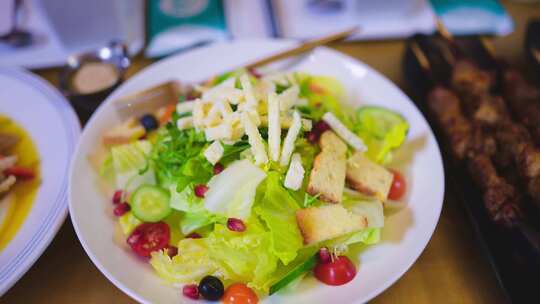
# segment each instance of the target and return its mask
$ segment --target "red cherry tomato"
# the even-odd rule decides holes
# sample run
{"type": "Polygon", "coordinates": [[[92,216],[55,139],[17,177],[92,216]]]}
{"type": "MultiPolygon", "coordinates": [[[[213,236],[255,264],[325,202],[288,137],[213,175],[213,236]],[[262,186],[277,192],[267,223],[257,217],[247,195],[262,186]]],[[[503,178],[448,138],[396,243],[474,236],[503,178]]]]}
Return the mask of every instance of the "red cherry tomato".
{"type": "Polygon", "coordinates": [[[254,304],[258,303],[258,298],[255,292],[244,284],[240,283],[236,283],[229,286],[226,290],[222,300],[224,304],[254,304]]]}
{"type": "Polygon", "coordinates": [[[151,257],[151,252],[157,251],[167,247],[170,239],[170,228],[165,222],[158,222],[156,223],[143,223],[136,227],[127,239],[127,242],[135,253],[139,256],[147,258],[151,257]]]}
{"type": "Polygon", "coordinates": [[[394,200],[400,200],[404,195],[406,191],[406,182],[404,177],[398,172],[394,170],[390,170],[393,174],[393,180],[388,197],[389,199],[394,200]]]}
{"type": "Polygon", "coordinates": [[[31,179],[35,177],[35,174],[33,170],[28,168],[16,166],[12,166],[12,167],[6,169],[4,172],[5,175],[12,175],[19,179],[26,180],[31,179]]]}
{"type": "Polygon", "coordinates": [[[323,263],[319,263],[315,266],[314,270],[314,274],[317,279],[325,284],[334,286],[343,285],[351,281],[355,277],[356,273],[356,269],[353,263],[345,256],[340,256],[334,260],[329,262],[323,263]]]}

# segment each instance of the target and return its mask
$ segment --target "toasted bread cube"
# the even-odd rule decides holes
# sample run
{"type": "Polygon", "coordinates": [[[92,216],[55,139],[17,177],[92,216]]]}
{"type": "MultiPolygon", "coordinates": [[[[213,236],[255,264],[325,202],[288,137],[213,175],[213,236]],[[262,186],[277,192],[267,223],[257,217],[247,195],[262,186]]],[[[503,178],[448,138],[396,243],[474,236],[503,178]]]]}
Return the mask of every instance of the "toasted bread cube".
{"type": "Polygon", "coordinates": [[[296,220],[304,240],[304,244],[307,245],[327,240],[347,234],[367,227],[367,219],[363,216],[352,213],[340,205],[327,205],[318,207],[312,207],[304,209],[300,209],[296,211],[296,220]]]}
{"type": "Polygon", "coordinates": [[[348,159],[347,164],[346,176],[347,182],[352,188],[361,193],[375,197],[382,202],[386,201],[393,179],[393,174],[385,168],[372,161],[365,156],[364,153],[357,151],[352,157],[348,159]]]}
{"type": "Polygon", "coordinates": [[[116,145],[125,144],[135,140],[143,136],[146,132],[143,126],[139,122],[136,118],[131,118],[121,124],[115,127],[106,132],[103,137],[103,143],[106,145],[116,145]]]}
{"type": "Polygon", "coordinates": [[[324,201],[331,203],[340,203],[342,200],[343,191],[345,183],[346,165],[346,159],[345,155],[347,150],[346,144],[334,133],[329,130],[322,134],[319,144],[322,150],[315,158],[308,185],[307,192],[311,195],[315,195],[320,194],[319,198],[324,201]]]}
{"type": "Polygon", "coordinates": [[[347,150],[347,146],[334,132],[330,131],[327,131],[322,134],[320,138],[319,143],[321,150],[335,153],[341,155],[346,155],[345,154],[347,150]]]}

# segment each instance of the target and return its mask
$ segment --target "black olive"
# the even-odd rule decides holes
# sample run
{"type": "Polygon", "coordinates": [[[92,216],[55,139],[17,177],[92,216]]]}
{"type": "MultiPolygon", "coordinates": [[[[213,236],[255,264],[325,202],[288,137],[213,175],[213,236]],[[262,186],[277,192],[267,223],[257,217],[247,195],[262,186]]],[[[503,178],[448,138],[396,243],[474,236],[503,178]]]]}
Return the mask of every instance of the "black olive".
{"type": "Polygon", "coordinates": [[[217,278],[213,276],[205,276],[200,282],[198,286],[199,294],[204,298],[211,301],[217,301],[223,296],[224,292],[224,286],[222,282],[217,278]]]}
{"type": "Polygon", "coordinates": [[[149,132],[158,128],[158,122],[154,115],[150,114],[145,114],[140,118],[140,122],[147,132],[149,132]]]}

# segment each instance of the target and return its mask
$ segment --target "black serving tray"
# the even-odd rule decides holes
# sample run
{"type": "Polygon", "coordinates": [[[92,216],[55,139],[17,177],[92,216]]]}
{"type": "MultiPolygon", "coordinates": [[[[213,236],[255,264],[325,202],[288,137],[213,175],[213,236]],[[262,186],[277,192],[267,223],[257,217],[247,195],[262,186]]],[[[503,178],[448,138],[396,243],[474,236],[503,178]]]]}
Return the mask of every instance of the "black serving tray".
{"type": "MultiPolygon", "coordinates": [[[[540,255],[528,238],[524,236],[523,229],[513,229],[501,227],[491,221],[484,207],[481,193],[475,186],[464,165],[454,160],[450,149],[442,133],[428,111],[425,100],[428,91],[436,84],[444,84],[445,75],[429,75],[420,65],[411,48],[412,41],[418,46],[430,41],[433,37],[422,35],[415,35],[408,40],[402,63],[403,76],[406,81],[408,94],[425,116],[433,129],[443,155],[448,190],[453,193],[465,211],[476,235],[477,242],[493,270],[505,296],[502,300],[511,303],[540,303],[538,279],[540,272],[540,255]]],[[[537,222],[538,213],[535,209],[527,220],[537,222]]],[[[487,60],[479,64],[483,66],[490,64],[487,60]]],[[[538,233],[535,225],[531,234],[538,233]]],[[[458,39],[467,40],[471,37],[458,39]]],[[[438,58],[428,58],[433,61],[438,58]]]]}

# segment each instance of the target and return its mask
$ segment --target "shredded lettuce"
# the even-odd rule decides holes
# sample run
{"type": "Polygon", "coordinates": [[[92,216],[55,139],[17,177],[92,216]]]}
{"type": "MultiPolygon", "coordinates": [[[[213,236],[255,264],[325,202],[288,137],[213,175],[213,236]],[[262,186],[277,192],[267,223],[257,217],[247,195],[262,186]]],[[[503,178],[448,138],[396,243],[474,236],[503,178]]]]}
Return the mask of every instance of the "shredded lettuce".
{"type": "Polygon", "coordinates": [[[354,128],[355,120],[354,111],[348,106],[342,103],[345,97],[345,90],[339,81],[333,77],[323,76],[310,76],[303,74],[299,74],[298,78],[300,83],[300,95],[308,100],[308,106],[298,107],[304,117],[317,121],[321,120],[322,116],[327,112],[332,112],[350,129],[354,128]]]}
{"type": "Polygon", "coordinates": [[[405,140],[409,129],[409,125],[405,119],[399,114],[393,111],[384,108],[373,106],[365,106],[357,109],[358,122],[354,128],[355,133],[363,139],[368,148],[366,155],[371,159],[379,163],[387,163],[391,161],[392,157],[392,151],[401,146],[405,140]]]}
{"type": "Polygon", "coordinates": [[[157,137],[155,145],[152,154],[152,162],[156,171],[159,184],[165,188],[175,185],[181,190],[190,183],[204,183],[208,181],[212,175],[212,166],[204,157],[203,152],[207,144],[205,137],[203,132],[198,132],[194,129],[180,130],[176,127],[176,123],[173,119],[173,122],[168,123],[165,128],[161,129],[157,137]]]}
{"type": "Polygon", "coordinates": [[[298,250],[303,246],[302,237],[296,223],[295,213],[299,206],[295,200],[283,186],[279,174],[275,172],[270,172],[266,178],[264,196],[258,201],[254,211],[265,222],[271,233],[272,253],[279,258],[285,266],[290,262],[295,259],[298,250]]]}
{"type": "Polygon", "coordinates": [[[195,195],[194,191],[194,187],[191,183],[178,193],[176,186],[170,186],[171,198],[170,205],[173,209],[184,212],[179,221],[180,228],[183,234],[188,234],[198,229],[218,221],[222,220],[222,218],[207,211],[204,206],[203,200],[195,195]]]}
{"type": "Polygon", "coordinates": [[[245,282],[250,287],[263,292],[267,292],[274,279],[272,275],[275,271],[278,264],[278,258],[271,253],[271,239],[270,235],[256,218],[250,218],[246,222],[247,230],[241,233],[231,231],[225,226],[221,224],[216,224],[213,231],[207,237],[199,239],[182,239],[178,245],[178,255],[171,259],[163,252],[152,253],[151,264],[161,277],[171,283],[191,283],[196,282],[205,275],[211,274],[231,282],[245,282]]]}
{"type": "Polygon", "coordinates": [[[261,181],[266,177],[266,173],[248,160],[240,160],[231,164],[223,171],[219,174],[214,176],[208,183],[208,190],[205,196],[204,205],[207,210],[213,213],[228,217],[243,219],[247,219],[250,215],[257,188],[261,181]]]}
{"type": "Polygon", "coordinates": [[[142,184],[155,184],[155,177],[154,170],[149,167],[148,157],[152,149],[152,143],[142,140],[131,143],[112,147],[111,152],[112,166],[114,169],[117,189],[123,189],[130,193],[142,184]]]}
{"type": "Polygon", "coordinates": [[[142,222],[133,215],[132,212],[127,212],[119,218],[119,223],[122,231],[124,235],[129,235],[138,225],[142,223],[142,222]]]}
{"type": "Polygon", "coordinates": [[[190,238],[181,240],[178,244],[178,254],[172,258],[164,251],[153,252],[151,255],[150,263],[159,276],[170,283],[198,283],[201,278],[206,275],[215,275],[218,269],[218,265],[211,260],[209,255],[210,249],[205,239],[194,239],[190,238]]]}

